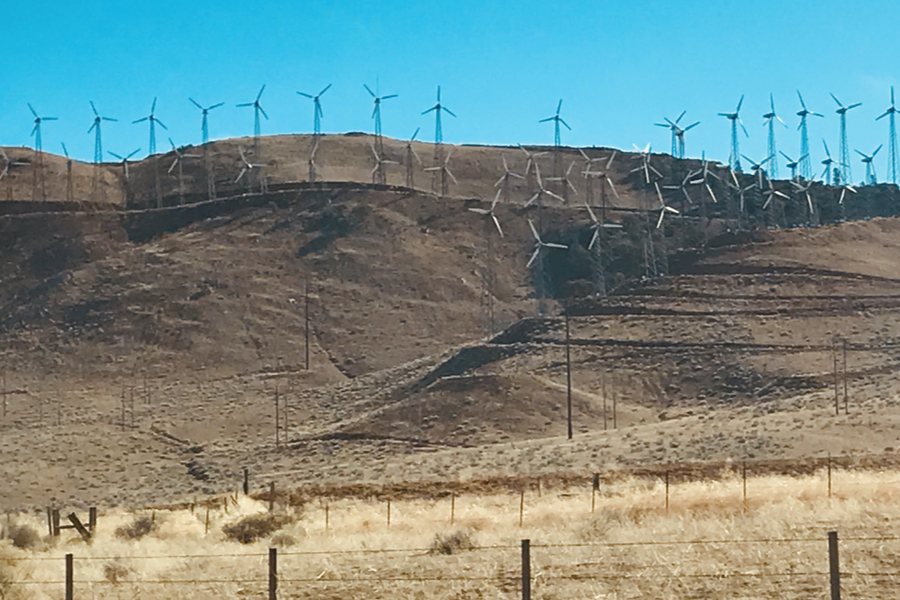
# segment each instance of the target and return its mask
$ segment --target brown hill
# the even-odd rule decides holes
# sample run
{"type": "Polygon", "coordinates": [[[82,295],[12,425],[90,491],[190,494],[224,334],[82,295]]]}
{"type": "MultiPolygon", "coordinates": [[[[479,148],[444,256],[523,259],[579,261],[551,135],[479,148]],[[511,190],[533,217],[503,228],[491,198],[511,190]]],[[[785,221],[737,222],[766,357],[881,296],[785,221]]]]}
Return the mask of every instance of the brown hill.
{"type": "MultiPolygon", "coordinates": [[[[536,183],[520,180],[497,209],[505,237],[493,237],[494,305],[500,336],[488,338],[485,276],[488,270],[484,222],[467,208],[484,207],[502,170],[502,152],[516,171],[524,168],[524,154],[518,149],[455,147],[450,165],[457,179],[448,198],[401,187],[404,173],[389,172],[387,186],[360,185],[372,174],[367,136],[324,137],[316,157],[324,183],[310,183],[303,135],[262,139],[270,192],[247,194],[229,182],[250,139],[212,143],[220,200],[178,207],[177,180],[161,175],[165,209],[156,210],[153,158],[133,165],[128,191],[130,211],[60,201],[0,203],[0,338],[7,377],[6,413],[1,422],[4,479],[18,482],[0,492],[1,507],[41,506],[53,502],[143,503],[234,488],[245,465],[258,475],[284,471],[297,480],[355,481],[596,468],[603,463],[802,455],[826,451],[880,451],[900,444],[895,420],[898,281],[890,268],[900,257],[895,219],[746,234],[742,239],[716,234],[732,225],[726,213],[705,221],[692,214],[651,234],[667,278],[643,280],[646,220],[642,213],[615,212],[626,228],[604,240],[616,293],[605,299],[591,296],[590,222],[585,210],[550,199],[540,214],[520,205],[536,183]],[[548,318],[539,317],[538,291],[544,286],[570,306],[576,440],[565,441],[565,335],[557,301],[547,300],[548,318]],[[546,254],[550,283],[525,266],[534,245],[526,218],[540,219],[544,239],[572,247],[546,254]],[[834,350],[841,361],[847,341],[850,415],[833,418],[834,350]],[[311,368],[306,372],[304,298],[310,282],[311,368]],[[676,251],[705,235],[711,239],[705,250],[676,251]],[[291,442],[275,448],[275,397],[279,404],[279,439],[291,442]]],[[[650,206],[656,190],[646,188],[632,156],[613,161],[619,209],[650,206]]],[[[185,171],[185,201],[202,200],[207,186],[203,164],[198,160],[185,171]]],[[[654,156],[655,167],[671,178],[684,164],[654,156]]],[[[29,191],[22,168],[6,183],[15,193],[29,191]]],[[[893,190],[860,191],[874,207],[893,190]]],[[[402,159],[405,144],[388,140],[388,156],[402,159]]],[[[541,157],[541,173],[553,171],[553,154],[541,157]]],[[[578,153],[565,149],[562,173],[578,153]]],[[[81,164],[78,171],[90,184],[91,168],[81,164]]],[[[49,156],[47,174],[61,165],[49,156]]],[[[573,181],[583,199],[586,182],[573,181]]],[[[592,204],[604,202],[595,186],[592,204]]]]}

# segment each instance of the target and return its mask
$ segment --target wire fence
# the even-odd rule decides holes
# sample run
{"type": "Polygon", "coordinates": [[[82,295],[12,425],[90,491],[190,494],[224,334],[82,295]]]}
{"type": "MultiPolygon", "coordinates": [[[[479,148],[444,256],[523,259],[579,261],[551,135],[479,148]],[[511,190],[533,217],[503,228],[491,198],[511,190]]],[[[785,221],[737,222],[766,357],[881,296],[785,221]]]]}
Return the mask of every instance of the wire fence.
{"type": "Polygon", "coordinates": [[[425,548],[348,552],[286,551],[273,548],[266,553],[182,554],[147,556],[103,556],[23,557],[15,559],[17,567],[41,561],[40,575],[30,578],[0,577],[0,596],[7,598],[55,597],[76,598],[134,598],[143,595],[218,599],[224,595],[249,598],[398,597],[482,598],[490,596],[521,600],[563,598],[633,598],[662,597],[676,599],[713,598],[825,598],[839,588],[849,597],[863,599],[895,599],[900,580],[896,556],[900,546],[900,535],[848,537],[839,541],[836,531],[818,536],[786,539],[731,539],[620,543],[541,544],[522,539],[521,544],[460,548],[448,554],[425,548]],[[726,544],[732,552],[720,552],[726,544]]]}

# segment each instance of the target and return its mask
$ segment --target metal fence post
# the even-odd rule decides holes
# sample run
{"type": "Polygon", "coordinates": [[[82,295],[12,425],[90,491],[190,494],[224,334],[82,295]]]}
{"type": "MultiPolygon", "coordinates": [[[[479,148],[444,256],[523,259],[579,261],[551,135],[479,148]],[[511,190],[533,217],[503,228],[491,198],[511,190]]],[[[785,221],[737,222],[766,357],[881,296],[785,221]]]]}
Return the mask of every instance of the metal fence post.
{"type": "Polygon", "coordinates": [[[838,548],[838,534],[836,531],[828,532],[829,569],[830,573],[830,582],[831,600],[840,600],[841,596],[840,589],[840,570],[838,548]]]}
{"type": "Polygon", "coordinates": [[[277,585],[278,581],[277,576],[277,548],[269,548],[268,573],[268,596],[269,600],[277,600],[277,585]]]}
{"type": "Polygon", "coordinates": [[[65,586],[65,600],[73,600],[74,593],[73,584],[74,569],[73,560],[73,554],[70,553],[65,555],[65,567],[66,571],[65,586]]]}
{"type": "Polygon", "coordinates": [[[525,539],[521,541],[522,565],[522,600],[531,600],[531,587],[530,564],[530,540],[525,539]]]}

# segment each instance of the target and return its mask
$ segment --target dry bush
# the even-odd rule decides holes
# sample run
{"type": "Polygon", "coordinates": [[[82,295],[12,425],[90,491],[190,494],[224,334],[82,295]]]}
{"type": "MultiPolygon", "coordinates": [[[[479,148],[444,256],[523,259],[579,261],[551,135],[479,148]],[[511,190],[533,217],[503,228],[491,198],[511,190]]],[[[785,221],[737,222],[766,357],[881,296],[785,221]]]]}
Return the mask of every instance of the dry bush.
{"type": "Polygon", "coordinates": [[[152,531],[154,527],[154,519],[144,516],[136,519],[129,524],[118,527],[115,532],[116,537],[120,539],[133,540],[139,540],[152,531]]]}
{"type": "Polygon", "coordinates": [[[41,540],[40,536],[35,529],[27,525],[23,525],[12,523],[4,528],[2,537],[9,539],[16,548],[27,549],[33,549],[37,547],[41,540]]]}
{"type": "Polygon", "coordinates": [[[116,561],[111,561],[104,564],[103,569],[105,579],[114,584],[124,581],[132,571],[130,568],[116,561]]]}
{"type": "Polygon", "coordinates": [[[291,522],[291,518],[285,515],[270,515],[255,515],[246,517],[235,523],[230,524],[223,527],[223,531],[228,539],[234,540],[244,544],[248,544],[265,537],[280,529],[291,522]]]}
{"type": "Polygon", "coordinates": [[[436,534],[434,539],[428,550],[429,554],[438,554],[449,555],[458,553],[465,550],[471,550],[477,547],[471,535],[467,531],[459,530],[445,535],[436,534]]]}

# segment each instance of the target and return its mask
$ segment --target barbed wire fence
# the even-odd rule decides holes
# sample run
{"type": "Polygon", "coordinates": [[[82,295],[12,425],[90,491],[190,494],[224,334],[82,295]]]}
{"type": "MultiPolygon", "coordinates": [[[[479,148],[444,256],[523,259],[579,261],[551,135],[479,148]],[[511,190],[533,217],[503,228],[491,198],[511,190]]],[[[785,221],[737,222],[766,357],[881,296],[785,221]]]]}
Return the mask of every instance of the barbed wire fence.
{"type": "Polygon", "coordinates": [[[59,573],[55,578],[0,581],[1,596],[64,596],[66,600],[98,596],[132,598],[145,594],[190,597],[299,597],[416,596],[479,597],[490,595],[508,598],[641,598],[664,593],[666,598],[807,598],[812,597],[840,599],[842,589],[854,598],[893,598],[900,578],[893,556],[900,547],[900,536],[839,538],[833,530],[822,536],[778,539],[726,539],[620,543],[542,544],[525,539],[518,545],[474,547],[447,554],[437,553],[431,548],[333,551],[287,551],[271,548],[265,553],[125,556],[24,557],[17,562],[40,561],[53,564],[42,571],[59,573]],[[710,559],[710,554],[728,546],[740,548],[743,561],[726,563],[710,559]],[[181,567],[160,577],[156,562],[170,565],[175,560],[181,567]]]}

